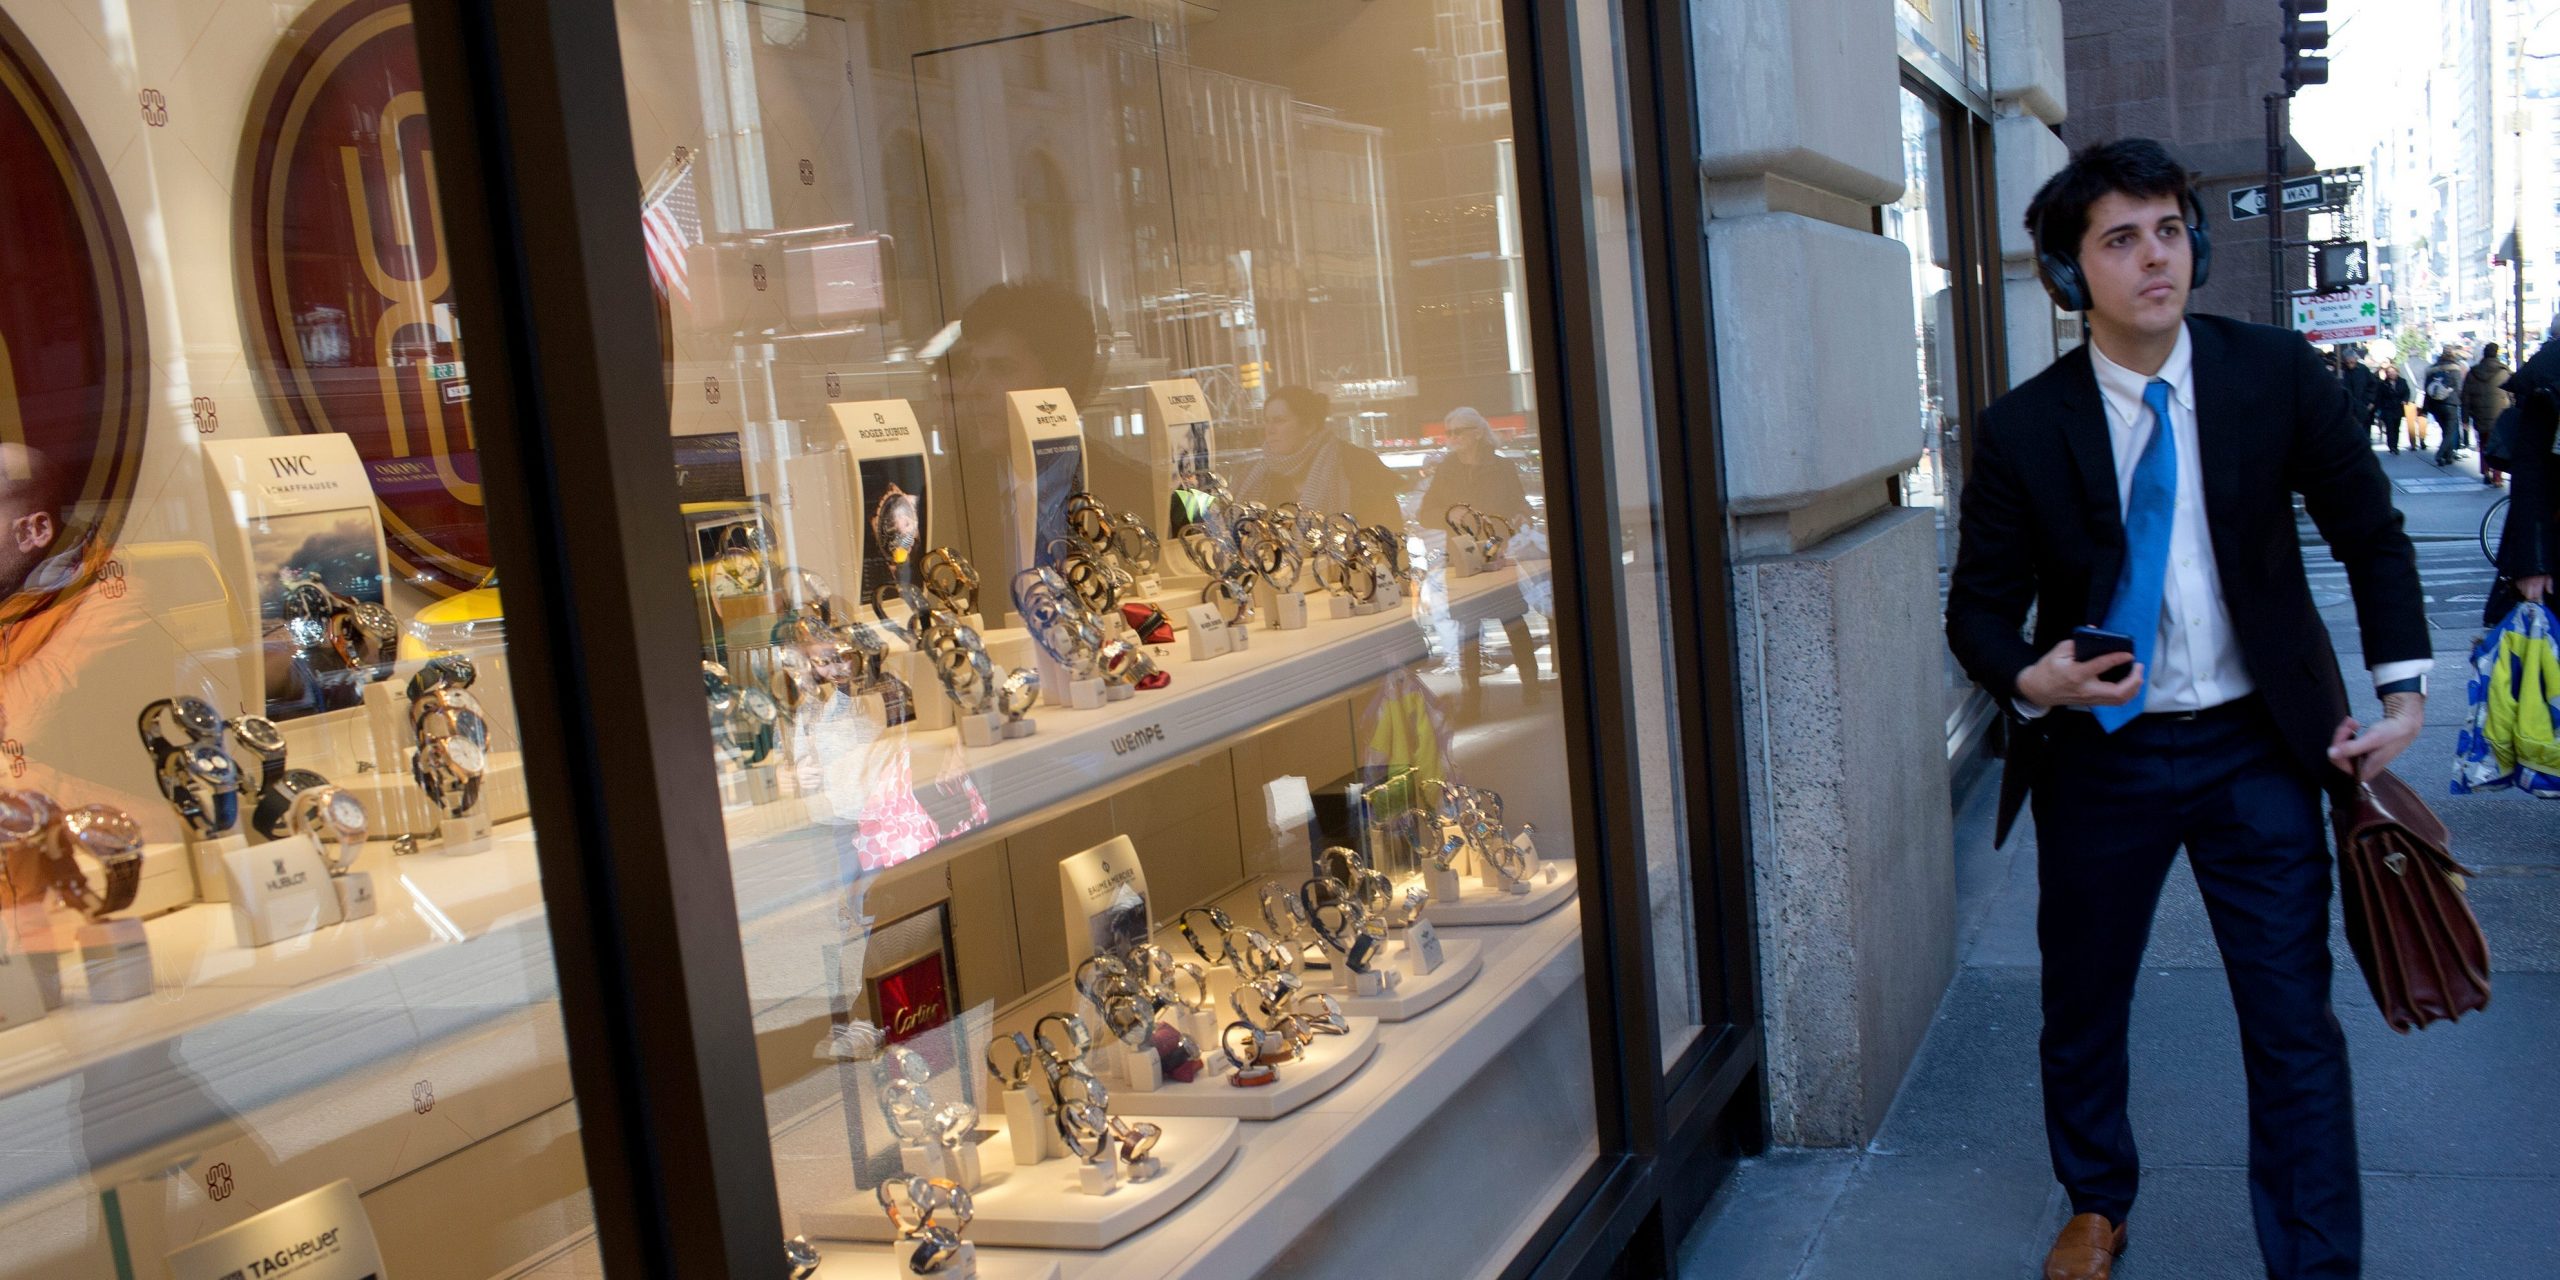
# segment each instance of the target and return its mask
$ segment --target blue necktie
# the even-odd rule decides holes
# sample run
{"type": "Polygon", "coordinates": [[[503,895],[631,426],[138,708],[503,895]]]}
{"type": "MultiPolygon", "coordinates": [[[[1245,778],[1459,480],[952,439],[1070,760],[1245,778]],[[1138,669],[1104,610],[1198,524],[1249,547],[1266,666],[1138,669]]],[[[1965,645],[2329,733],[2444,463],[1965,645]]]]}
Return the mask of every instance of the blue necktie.
{"type": "Polygon", "coordinates": [[[2163,609],[2165,580],[2177,495],[2176,445],[2168,413],[2170,385],[2155,378],[2144,389],[2144,402],[2151,412],[2153,429],[2134,471],[2124,518],[2127,548],[2123,569],[2103,625],[2107,630],[2132,637],[2135,660],[2145,668],[2144,688],[2126,705],[2093,709],[2101,726],[2110,734],[2142,713],[2163,609]]]}

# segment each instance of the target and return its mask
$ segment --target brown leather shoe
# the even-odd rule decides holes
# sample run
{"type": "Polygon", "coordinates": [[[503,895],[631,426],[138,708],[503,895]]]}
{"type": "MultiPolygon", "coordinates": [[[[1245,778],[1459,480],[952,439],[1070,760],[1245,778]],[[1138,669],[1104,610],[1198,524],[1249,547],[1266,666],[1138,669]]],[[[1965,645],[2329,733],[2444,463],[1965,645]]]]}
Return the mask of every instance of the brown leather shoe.
{"type": "Polygon", "coordinates": [[[2060,1232],[2048,1256],[2044,1271],[2045,1280],[2110,1280],[2113,1262],[2126,1248],[2126,1229],[2121,1225],[2113,1224],[2102,1214],[2088,1213],[2074,1216],[2060,1232]]]}

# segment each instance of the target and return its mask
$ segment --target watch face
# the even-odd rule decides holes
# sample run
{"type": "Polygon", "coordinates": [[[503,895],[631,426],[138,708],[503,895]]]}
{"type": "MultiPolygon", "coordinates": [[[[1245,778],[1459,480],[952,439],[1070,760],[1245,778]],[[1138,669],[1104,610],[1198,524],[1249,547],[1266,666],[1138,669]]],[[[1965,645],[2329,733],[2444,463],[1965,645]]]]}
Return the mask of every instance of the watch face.
{"type": "Polygon", "coordinates": [[[239,769],[232,757],[210,742],[199,742],[185,749],[180,755],[189,774],[219,791],[236,789],[239,783],[239,769]]]}
{"type": "Polygon", "coordinates": [[[176,722],[190,737],[201,740],[213,738],[220,732],[222,723],[218,714],[210,704],[201,699],[183,696],[174,701],[172,715],[176,722]]]}
{"type": "Polygon", "coordinates": [[[239,742],[261,756],[275,755],[285,751],[285,742],[280,730],[272,721],[263,716],[249,715],[236,720],[233,725],[234,733],[239,742]]]}
{"type": "Polygon", "coordinates": [[[0,840],[20,840],[39,834],[48,828],[59,816],[58,808],[51,799],[38,792],[22,790],[0,790],[0,840]]]}
{"type": "Polygon", "coordinates": [[[397,628],[395,617],[387,607],[378,603],[359,601],[351,605],[351,615],[358,628],[369,638],[378,642],[393,637],[397,628]]]}
{"type": "Polygon", "coordinates": [[[103,859],[127,856],[137,853],[142,845],[142,833],[138,822],[124,811],[103,805],[92,804],[75,809],[64,815],[64,824],[71,838],[92,854],[103,859]]]}
{"type": "Polygon", "coordinates": [[[342,833],[361,833],[368,827],[368,815],[360,798],[352,792],[335,788],[322,805],[323,817],[333,828],[342,833]]]}
{"type": "Polygon", "coordinates": [[[485,765],[485,753],[479,744],[466,738],[456,737],[442,740],[445,758],[457,773],[466,778],[479,776],[483,773],[485,765]]]}

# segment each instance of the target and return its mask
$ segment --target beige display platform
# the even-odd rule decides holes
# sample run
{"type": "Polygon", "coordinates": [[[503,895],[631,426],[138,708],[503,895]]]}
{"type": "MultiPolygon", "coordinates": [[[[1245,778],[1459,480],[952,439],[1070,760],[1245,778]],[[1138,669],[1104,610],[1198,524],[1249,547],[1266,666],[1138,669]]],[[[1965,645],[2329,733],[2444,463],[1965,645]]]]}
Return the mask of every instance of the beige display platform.
{"type": "MultiPolygon", "coordinates": [[[[912,1280],[904,1265],[893,1260],[885,1246],[878,1244],[839,1244],[832,1241],[820,1247],[821,1261],[813,1280],[912,1280]]],[[[1057,1261],[1033,1254],[980,1249],[977,1253],[975,1280],[1058,1280],[1061,1273],[1057,1261]]],[[[977,1233],[974,1229],[968,1235],[974,1241],[977,1233]]]]}
{"type": "MultiPolygon", "coordinates": [[[[1199,1117],[1159,1120],[1163,1133],[1154,1153],[1164,1166],[1162,1174],[1146,1182],[1125,1182],[1105,1196],[1091,1196],[1077,1189],[1078,1162],[1054,1158],[1026,1168],[1013,1166],[1001,1120],[996,1126],[998,1136],[981,1143],[986,1182],[974,1195],[974,1215],[965,1235],[984,1249],[991,1246],[1089,1250],[1104,1249],[1165,1217],[1201,1190],[1227,1166],[1237,1148],[1240,1124],[1233,1118],[1199,1117]]],[[[801,1215],[801,1229],[815,1238],[886,1243],[891,1229],[871,1192],[861,1190],[801,1215]]],[[[1115,1095],[1114,1111],[1124,1110],[1119,1095],[1115,1095]]]]}
{"type": "MultiPolygon", "coordinates": [[[[1351,1077],[1377,1050],[1380,1022],[1375,1017],[1351,1017],[1348,1035],[1317,1036],[1298,1059],[1278,1065],[1278,1080],[1267,1086],[1239,1087],[1229,1084],[1227,1073],[1204,1070],[1188,1084],[1169,1080],[1150,1092],[1115,1087],[1110,1094],[1114,1112],[1149,1117],[1225,1116],[1253,1120],[1275,1120],[1311,1103],[1351,1077]]],[[[1216,1045],[1201,1045],[1204,1054],[1219,1054],[1216,1045]]]]}
{"type": "Polygon", "coordinates": [[[1556,880],[1547,883],[1542,873],[1532,884],[1527,894],[1509,894],[1483,887],[1474,877],[1467,877],[1460,899],[1455,902],[1431,901],[1424,910],[1425,918],[1440,927],[1462,927],[1521,924],[1539,918],[1573,898],[1578,884],[1575,865],[1569,860],[1548,858],[1545,865],[1556,868],[1556,880]]]}
{"type": "Polygon", "coordinates": [[[1443,939],[1443,963],[1430,974],[1417,976],[1409,970],[1410,958],[1401,952],[1402,943],[1387,968],[1403,974],[1396,986],[1383,995],[1355,996],[1342,994],[1332,973],[1320,971],[1306,975],[1309,988],[1332,993],[1348,1015],[1374,1017],[1383,1022],[1403,1022],[1437,1007],[1472,981],[1482,969],[1482,943],[1473,940],[1443,939]]]}

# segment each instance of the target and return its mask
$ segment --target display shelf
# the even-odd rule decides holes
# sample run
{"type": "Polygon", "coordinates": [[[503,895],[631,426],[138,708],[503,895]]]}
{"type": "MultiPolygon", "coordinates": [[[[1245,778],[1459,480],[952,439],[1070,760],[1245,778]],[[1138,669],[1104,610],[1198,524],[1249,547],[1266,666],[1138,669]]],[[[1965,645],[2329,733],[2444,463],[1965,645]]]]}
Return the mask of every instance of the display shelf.
{"type": "Polygon", "coordinates": [[[0,1173],[0,1202],[152,1148],[259,1108],[319,1090],[369,1065],[395,1060],[486,1022],[557,999],[529,822],[501,825],[488,853],[453,858],[433,852],[394,858],[386,841],[370,844],[357,865],[377,878],[377,914],[257,949],[236,945],[229,906],[200,903],[146,922],[156,980],[152,997],[116,1004],[90,1004],[76,955],[63,964],[66,1006],[39,1021],[0,1031],[0,1144],[15,1152],[64,1151],[64,1158],[14,1161],[0,1173]],[[79,1114],[66,1118],[57,1082],[85,1082],[79,1114]],[[85,1157],[71,1158],[60,1139],[67,1123],[78,1130],[85,1157]]]}
{"type": "MultiPolygon", "coordinates": [[[[1237,1149],[1241,1124],[1233,1118],[1185,1117],[1158,1120],[1163,1132],[1155,1152],[1164,1170],[1146,1182],[1124,1182],[1104,1196],[1091,1196],[1077,1188],[1078,1161],[1054,1158],[1026,1168],[1014,1166],[1000,1120],[995,1128],[999,1136],[980,1145],[987,1164],[984,1183],[974,1194],[974,1214],[966,1235],[981,1245],[1076,1250],[1103,1250],[1167,1216],[1207,1186],[1230,1162],[1237,1149]]],[[[832,1192],[793,1181],[794,1195],[817,1190],[825,1198],[799,1215],[799,1230],[816,1238],[884,1242],[890,1238],[890,1227],[871,1191],[851,1189],[849,1184],[832,1192]]],[[[777,1158],[804,1175],[816,1172],[778,1140],[777,1158]]],[[[834,1142],[841,1170],[841,1132],[826,1136],[834,1142]]]]}
{"type": "MultiPolygon", "coordinates": [[[[1271,721],[1427,657],[1428,641],[1409,596],[1406,603],[1368,616],[1338,620],[1319,618],[1295,632],[1255,628],[1247,651],[1194,661],[1184,645],[1150,647],[1150,655],[1172,677],[1170,685],[1092,710],[1045,706],[1037,712],[1039,734],[983,748],[963,748],[948,731],[915,736],[912,772],[919,778],[968,773],[989,806],[987,825],[995,827],[1124,782],[1134,773],[1231,740],[1243,728],[1271,721]]],[[[1454,621],[1514,617],[1526,607],[1518,579],[1509,575],[1485,575],[1449,585],[1446,610],[1454,621]]]]}
{"type": "MultiPolygon", "coordinates": [[[[1116,1280],[1125,1276],[1212,1277],[1256,1274],[1426,1124],[1445,1102],[1541,1018],[1551,1016],[1580,989],[1582,969],[1576,915],[1559,911],[1525,925],[1481,930],[1482,974],[1427,1015],[1385,1029],[1370,1064],[1314,1104],[1279,1119],[1241,1126],[1233,1163],[1254,1175],[1217,1178],[1156,1226],[1101,1249],[1056,1255],[1063,1280],[1116,1280]]],[[[851,1199],[840,1099],[830,1099],[783,1123],[776,1134],[777,1168],[786,1216],[795,1205],[834,1205],[851,1199]]],[[[1000,1154],[1007,1144],[992,1142],[989,1154],[1000,1154]]]]}
{"type": "MultiPolygon", "coordinates": [[[[813,1280],[913,1280],[910,1271],[883,1245],[867,1246],[829,1242],[820,1246],[822,1259],[813,1280]]],[[[1029,1253],[981,1248],[977,1253],[975,1280],[1059,1280],[1060,1270],[1056,1260],[1029,1253]]]]}
{"type": "Polygon", "coordinates": [[[1545,865],[1557,869],[1554,881],[1534,881],[1526,894],[1510,894],[1486,888],[1474,877],[1466,877],[1460,898],[1455,902],[1432,901],[1425,907],[1425,918],[1442,927],[1467,927],[1520,924],[1540,918],[1573,898],[1578,885],[1575,865],[1568,859],[1548,858],[1545,865]]]}

